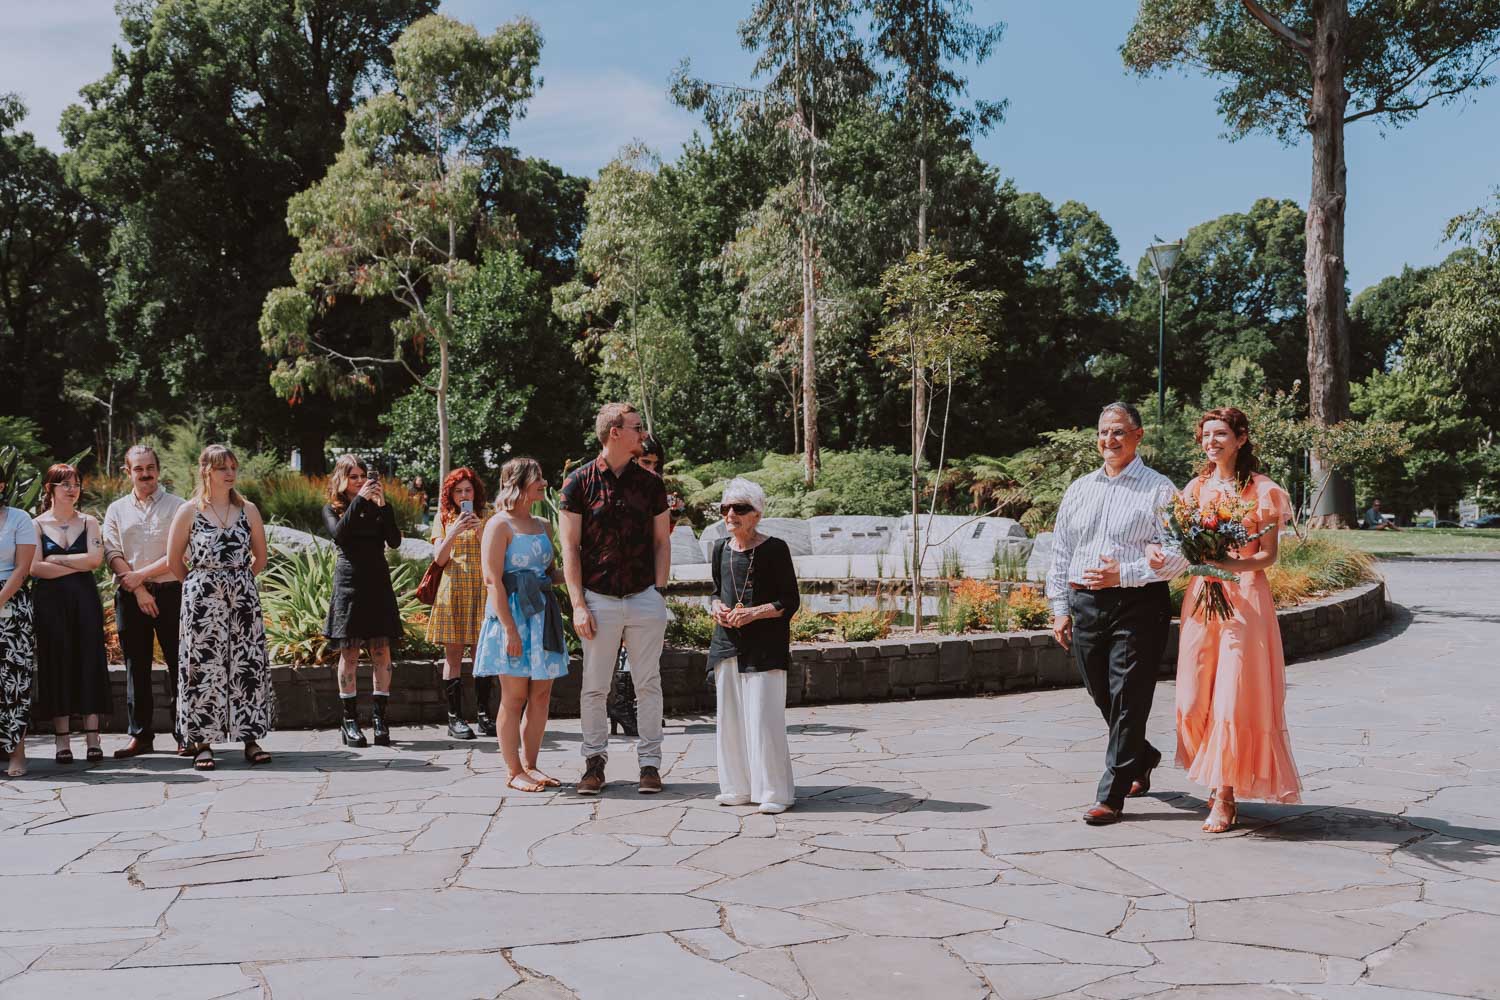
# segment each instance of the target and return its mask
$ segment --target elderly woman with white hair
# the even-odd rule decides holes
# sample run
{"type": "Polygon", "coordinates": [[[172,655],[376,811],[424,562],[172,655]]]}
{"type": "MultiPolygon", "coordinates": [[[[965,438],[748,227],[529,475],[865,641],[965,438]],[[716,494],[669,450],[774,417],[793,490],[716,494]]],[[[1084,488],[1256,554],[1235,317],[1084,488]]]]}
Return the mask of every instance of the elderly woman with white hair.
{"type": "Polygon", "coordinates": [[[794,804],[795,788],[785,724],[787,673],[790,656],[790,621],[801,603],[789,546],[782,540],[757,531],[765,504],[765,493],[757,483],[738,477],[726,486],[720,507],[729,535],[716,544],[711,564],[714,589],[710,610],[716,623],[708,658],[717,689],[717,752],[720,789],[718,804],[729,806],[757,804],[761,813],[781,813],[794,804]]]}

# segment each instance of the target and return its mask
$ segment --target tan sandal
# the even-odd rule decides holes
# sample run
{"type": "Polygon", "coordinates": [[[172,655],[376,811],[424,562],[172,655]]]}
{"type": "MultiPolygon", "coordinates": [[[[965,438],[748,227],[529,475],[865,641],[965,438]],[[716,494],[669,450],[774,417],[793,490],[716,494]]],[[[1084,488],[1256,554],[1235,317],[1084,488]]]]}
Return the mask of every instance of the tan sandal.
{"type": "Polygon", "coordinates": [[[521,792],[542,792],[546,786],[534,780],[524,772],[509,777],[506,787],[521,792]]]}
{"type": "Polygon", "coordinates": [[[531,780],[539,783],[544,787],[560,787],[561,783],[560,781],[542,772],[534,765],[522,767],[524,772],[531,780]]]}
{"type": "Polygon", "coordinates": [[[1231,798],[1224,800],[1211,800],[1210,814],[1202,826],[1203,833],[1218,834],[1227,832],[1235,826],[1237,821],[1237,802],[1231,798]],[[1221,806],[1228,817],[1214,823],[1214,811],[1221,806]]]}

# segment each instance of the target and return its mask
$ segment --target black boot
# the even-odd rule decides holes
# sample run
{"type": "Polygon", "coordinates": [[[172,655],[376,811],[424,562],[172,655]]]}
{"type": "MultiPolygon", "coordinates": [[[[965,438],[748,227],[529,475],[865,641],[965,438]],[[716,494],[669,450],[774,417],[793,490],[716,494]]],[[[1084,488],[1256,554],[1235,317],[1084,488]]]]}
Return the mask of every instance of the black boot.
{"type": "Polygon", "coordinates": [[[497,735],[496,725],[489,711],[490,700],[493,691],[494,679],[490,677],[475,677],[474,682],[477,704],[477,726],[479,734],[485,737],[493,737],[497,735]]]}
{"type": "Polygon", "coordinates": [[[341,725],[341,736],[343,745],[364,748],[368,746],[366,738],[359,727],[357,716],[357,698],[348,698],[340,697],[343,715],[341,725]]]}
{"type": "Polygon", "coordinates": [[[463,740],[472,740],[476,738],[475,733],[462,718],[462,677],[443,681],[444,685],[448,711],[448,733],[453,738],[463,740]]]}
{"type": "Polygon", "coordinates": [[[627,737],[638,737],[638,725],[636,700],[632,674],[628,671],[616,670],[612,680],[611,690],[607,702],[607,714],[611,724],[611,734],[614,734],[617,723],[627,737]]]}
{"type": "Polygon", "coordinates": [[[373,733],[373,744],[377,746],[391,746],[390,732],[386,720],[386,710],[388,705],[389,695],[373,695],[372,725],[373,733]]]}

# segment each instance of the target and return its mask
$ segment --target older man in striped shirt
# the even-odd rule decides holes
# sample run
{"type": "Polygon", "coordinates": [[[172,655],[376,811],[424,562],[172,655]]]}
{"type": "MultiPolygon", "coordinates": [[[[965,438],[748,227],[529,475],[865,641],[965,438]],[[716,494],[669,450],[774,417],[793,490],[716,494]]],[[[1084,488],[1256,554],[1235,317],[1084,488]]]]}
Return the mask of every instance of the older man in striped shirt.
{"type": "Polygon", "coordinates": [[[1051,566],[1045,589],[1053,611],[1053,633],[1060,645],[1072,652],[1087,690],[1110,727],[1105,770],[1098,786],[1097,803],[1084,813],[1084,821],[1097,826],[1119,821],[1126,796],[1149,792],[1151,773],[1163,756],[1145,737],[1156,681],[1165,648],[1171,612],[1167,581],[1187,565],[1179,555],[1169,554],[1161,570],[1151,569],[1148,548],[1164,541],[1159,511],[1176,492],[1170,480],[1146,466],[1136,454],[1144,432],[1138,410],[1119,401],[1106,406],[1099,417],[1097,442],[1104,466],[1075,480],[1066,491],[1056,519],[1051,566]]]}

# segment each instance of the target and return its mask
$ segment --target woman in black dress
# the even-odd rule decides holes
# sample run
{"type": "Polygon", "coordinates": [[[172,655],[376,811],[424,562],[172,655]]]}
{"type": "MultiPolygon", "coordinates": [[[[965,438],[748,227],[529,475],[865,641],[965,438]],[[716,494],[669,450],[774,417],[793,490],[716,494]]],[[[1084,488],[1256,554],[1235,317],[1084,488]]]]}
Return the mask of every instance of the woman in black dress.
{"type": "Polygon", "coordinates": [[[104,633],[104,611],[92,573],[103,560],[101,529],[96,519],[75,509],[81,493],[81,479],[77,470],[68,464],[55,464],[45,472],[42,490],[42,513],[35,519],[40,549],[32,563],[34,616],[41,705],[53,721],[57,764],[70,764],[74,760],[70,745],[70,715],[82,715],[87,746],[86,759],[91,762],[102,760],[99,731],[99,714],[113,710],[104,633]]]}
{"type": "Polygon", "coordinates": [[[765,503],[764,489],[752,481],[738,478],[727,483],[719,508],[730,534],[715,545],[711,569],[714,589],[710,610],[716,623],[708,656],[717,692],[717,750],[720,791],[717,802],[728,807],[757,803],[760,813],[779,814],[794,805],[795,786],[785,722],[787,674],[790,658],[790,620],[801,604],[791,551],[785,541],[757,531],[765,503]]]}
{"type": "Polygon", "coordinates": [[[356,456],[348,454],[338,457],[330,481],[331,502],[323,510],[325,526],[338,549],[333,593],[325,630],[332,647],[340,652],[338,675],[342,708],[341,739],[346,746],[363,747],[369,745],[357,722],[357,671],[360,648],[368,648],[374,669],[373,743],[390,746],[386,715],[391,679],[391,644],[402,635],[402,624],[384,550],[400,546],[401,538],[392,507],[386,502],[380,478],[369,476],[366,464],[356,456]]]}

